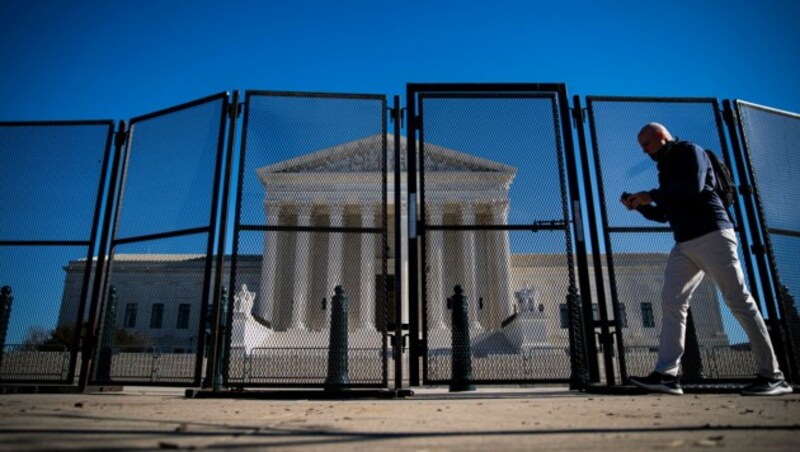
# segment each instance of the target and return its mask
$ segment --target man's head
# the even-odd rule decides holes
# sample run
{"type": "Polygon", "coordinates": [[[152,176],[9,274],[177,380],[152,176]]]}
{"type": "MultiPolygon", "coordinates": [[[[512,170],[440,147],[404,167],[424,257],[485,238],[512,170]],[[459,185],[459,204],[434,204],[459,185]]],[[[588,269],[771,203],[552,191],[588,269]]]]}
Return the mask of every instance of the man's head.
{"type": "Polygon", "coordinates": [[[673,138],[669,131],[662,125],[657,123],[649,123],[642,128],[639,133],[637,139],[644,152],[648,154],[653,160],[657,160],[657,155],[666,143],[673,140],[673,138]]]}

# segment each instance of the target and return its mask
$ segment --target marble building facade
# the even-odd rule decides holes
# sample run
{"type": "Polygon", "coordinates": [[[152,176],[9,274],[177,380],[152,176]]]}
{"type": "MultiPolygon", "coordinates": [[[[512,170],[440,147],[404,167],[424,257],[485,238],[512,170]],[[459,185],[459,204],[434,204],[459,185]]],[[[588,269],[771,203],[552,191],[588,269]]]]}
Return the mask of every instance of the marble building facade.
{"type": "MultiPolygon", "coordinates": [[[[383,244],[380,233],[297,231],[265,232],[261,254],[238,256],[231,345],[247,353],[257,348],[326,345],[329,310],[320,309],[323,298],[329,302],[335,285],[344,285],[350,302],[349,325],[356,346],[380,345],[379,275],[382,271],[383,244]]],[[[430,230],[426,239],[427,292],[429,300],[445,300],[456,283],[462,284],[469,299],[483,301],[470,303],[471,332],[477,342],[488,335],[503,336],[505,347],[565,347],[568,337],[562,315],[567,286],[566,258],[555,254],[516,254],[511,248],[507,231],[460,231],[456,234],[430,230]],[[502,324],[516,314],[518,324],[502,324]]],[[[256,173],[264,189],[263,210],[265,224],[301,228],[328,227],[357,228],[382,228],[382,136],[372,136],[259,168],[256,173]]],[[[116,255],[113,281],[118,291],[117,325],[147,335],[155,347],[186,350],[196,336],[200,310],[204,257],[193,255],[152,255],[116,255]],[[137,319],[131,322],[129,305],[136,305],[137,319]],[[181,328],[179,316],[188,316],[189,328],[181,328]],[[151,319],[158,311],[163,318],[157,323],[151,319]]],[[[467,225],[507,223],[509,207],[509,189],[516,175],[516,168],[439,146],[425,144],[425,210],[427,224],[467,225]]],[[[633,253],[615,256],[617,286],[626,305],[623,333],[627,346],[656,347],[660,322],[657,296],[666,255],[633,253]],[[648,303],[654,318],[648,319],[643,303],[648,303]]],[[[704,283],[694,298],[693,310],[704,317],[697,330],[702,344],[729,344],[714,288],[704,283]]],[[[66,265],[66,279],[59,324],[70,323],[75,316],[80,265],[66,265]]],[[[428,302],[427,321],[430,338],[447,338],[450,318],[444,303],[428,302]]],[[[407,218],[401,217],[401,231],[394,231],[393,151],[389,137],[387,226],[389,237],[398,232],[407,244],[407,218]]],[[[388,274],[393,274],[394,240],[388,240],[388,274]]],[[[403,321],[408,319],[408,299],[403,299],[403,321]]],[[[401,155],[405,161],[406,149],[402,140],[401,155]]],[[[409,266],[403,261],[404,276],[409,266]]]]}

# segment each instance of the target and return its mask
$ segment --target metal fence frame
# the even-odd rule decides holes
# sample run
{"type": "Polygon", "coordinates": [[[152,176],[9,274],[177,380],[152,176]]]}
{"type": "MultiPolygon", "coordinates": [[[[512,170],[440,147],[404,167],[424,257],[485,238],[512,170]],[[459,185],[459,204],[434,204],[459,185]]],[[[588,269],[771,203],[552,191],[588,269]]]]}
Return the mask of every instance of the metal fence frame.
{"type": "MultiPolygon", "coordinates": [[[[471,380],[476,384],[543,383],[569,383],[572,388],[582,388],[589,382],[591,365],[589,361],[581,310],[583,304],[591,305],[585,241],[583,231],[576,156],[571,129],[571,119],[566,84],[463,84],[408,84],[406,98],[408,114],[407,137],[408,146],[409,250],[409,314],[411,345],[409,352],[410,386],[420,385],[420,373],[423,384],[450,384],[451,388],[459,386],[460,375],[452,375],[450,380],[432,380],[429,375],[428,355],[425,233],[430,230],[564,230],[567,248],[566,256],[570,287],[567,301],[570,311],[569,345],[570,355],[570,377],[563,379],[556,378],[531,380],[523,379],[471,380]],[[563,174],[564,214],[563,225],[446,226],[426,224],[423,149],[424,140],[422,103],[425,97],[451,98],[515,97],[513,96],[542,97],[552,98],[554,108],[555,136],[559,148],[563,174]],[[417,184],[421,193],[417,198],[417,184]],[[422,362],[421,373],[419,363],[421,358],[422,362]],[[417,183],[417,172],[421,180],[417,183]]],[[[458,354],[454,344],[453,354],[458,354]]]]}
{"type": "Polygon", "coordinates": [[[776,201],[764,199],[761,193],[755,168],[756,159],[760,156],[754,156],[745,117],[747,111],[751,110],[800,121],[800,115],[740,100],[730,101],[725,99],[724,104],[726,121],[734,148],[739,178],[743,182],[739,190],[746,199],[745,208],[753,237],[753,253],[759,270],[760,282],[768,315],[765,321],[770,328],[770,334],[781,367],[789,380],[797,382],[800,377],[800,328],[796,303],[781,280],[781,270],[776,257],[776,251],[773,245],[772,236],[800,238],[800,226],[793,230],[771,227],[765,212],[765,205],[776,201]]]}
{"type": "MultiPolygon", "coordinates": [[[[238,113],[247,103],[238,104],[238,92],[217,94],[131,119],[133,124],[212,101],[222,101],[212,193],[211,213],[208,225],[187,230],[167,231],[135,237],[117,238],[119,210],[125,183],[126,161],[132,146],[125,123],[121,121],[115,132],[114,121],[34,121],[0,122],[0,126],[109,126],[89,240],[7,240],[0,236],[0,247],[75,246],[87,248],[77,323],[88,322],[85,336],[77,329],[62,372],[41,378],[2,378],[0,384],[52,384],[73,385],[77,376],[81,391],[91,384],[117,384],[210,387],[222,371],[229,386],[240,386],[229,374],[229,362],[217,360],[230,354],[231,309],[224,318],[223,301],[230,305],[231,299],[223,297],[227,215],[233,214],[233,250],[230,263],[230,287],[235,287],[239,233],[246,231],[284,230],[280,227],[241,224],[240,199],[247,126],[246,116],[241,140],[235,140],[238,113]],[[95,378],[100,327],[110,294],[110,267],[117,245],[200,233],[208,234],[204,265],[204,284],[193,375],[166,381],[159,377],[135,376],[108,380],[95,378]],[[239,164],[235,207],[228,207],[234,168],[239,164]],[[241,147],[238,160],[233,156],[238,143],[241,147]],[[205,345],[206,334],[212,339],[205,345]]],[[[737,180],[740,196],[734,208],[746,273],[753,292],[761,294],[777,355],[790,381],[797,381],[800,370],[797,341],[800,332],[786,309],[793,308],[780,290],[781,280],[770,235],[786,233],[771,229],[764,215],[741,109],[754,108],[795,117],[794,113],[783,112],[742,101],[723,101],[721,110],[717,98],[587,96],[585,110],[577,94],[570,109],[565,85],[529,83],[491,84],[411,83],[406,86],[407,141],[409,325],[401,324],[401,253],[400,220],[403,201],[400,197],[400,130],[403,112],[397,95],[392,108],[387,108],[385,96],[265,91],[247,91],[247,95],[270,94],[292,96],[368,97],[382,100],[395,126],[395,228],[396,262],[395,293],[397,321],[393,331],[383,331],[383,380],[378,384],[357,385],[353,387],[388,387],[388,347],[394,352],[396,388],[404,386],[404,331],[409,334],[408,375],[410,386],[447,383],[429,380],[419,362],[426,357],[424,245],[426,230],[445,230],[451,227],[425,224],[424,186],[417,194],[418,172],[421,168],[419,143],[423,138],[420,106],[423,96],[475,94],[549,93],[556,100],[566,175],[569,215],[565,228],[568,240],[572,240],[571,266],[576,269],[576,293],[580,298],[579,309],[571,313],[574,328],[570,328],[571,377],[567,380],[526,381],[475,381],[480,384],[529,383],[568,383],[577,390],[600,382],[597,341],[602,349],[607,387],[627,383],[626,357],[620,322],[620,309],[616,291],[610,233],[625,232],[607,224],[602,178],[592,116],[592,102],[609,101],[710,103],[713,107],[723,157],[737,180]],[[613,318],[609,319],[603,271],[608,271],[613,318]],[[592,144],[587,144],[583,112],[588,112],[592,144]],[[592,296],[601,307],[598,319],[592,320],[592,296]],[[589,258],[594,266],[594,291],[590,286],[589,258]],[[578,146],[573,143],[572,123],[577,125],[578,146]],[[604,264],[600,246],[610,251],[604,264]],[[595,204],[600,206],[602,219],[596,218],[595,204]],[[587,243],[593,244],[590,258],[587,243]]],[[[384,234],[384,251],[387,244],[387,178],[384,170],[383,224],[373,232],[384,234]]],[[[253,386],[316,387],[320,385],[297,381],[253,386]]],[[[700,383],[741,383],[744,379],[733,378],[722,380],[704,379],[700,383]]],[[[158,362],[163,352],[153,349],[149,355],[150,362],[158,362]]],[[[511,225],[492,229],[530,229],[530,225],[511,225]]],[[[664,233],[669,228],[653,227],[645,230],[664,233]]],[[[384,147],[386,143],[386,114],[383,118],[384,147]]],[[[364,232],[341,227],[339,232],[364,232]]],[[[385,253],[383,275],[387,274],[385,253]]],[[[793,238],[797,231],[787,231],[793,238]]]]}
{"type": "MultiPolygon", "coordinates": [[[[396,112],[387,108],[387,100],[385,95],[283,91],[247,90],[245,95],[243,128],[239,160],[239,171],[236,181],[236,192],[233,228],[233,247],[230,272],[230,288],[236,288],[241,233],[258,231],[265,232],[305,232],[330,233],[381,234],[382,274],[386,281],[388,257],[387,222],[387,111],[396,112]],[[277,97],[287,98],[361,100],[381,102],[382,117],[383,155],[381,224],[376,227],[318,226],[291,226],[252,224],[247,224],[242,221],[242,192],[245,179],[244,174],[247,151],[247,140],[250,123],[250,113],[251,99],[258,97],[277,97]]],[[[295,387],[318,388],[326,387],[326,383],[314,382],[288,382],[283,383],[238,381],[232,374],[230,361],[232,348],[230,334],[225,339],[225,360],[223,366],[223,379],[227,385],[239,388],[250,387],[295,387]]],[[[348,383],[348,388],[388,388],[388,356],[387,351],[391,333],[384,327],[382,334],[381,365],[382,371],[381,381],[376,383],[348,383]]],[[[385,303],[387,291],[396,289],[383,287],[379,296],[385,303]]],[[[233,311],[228,309],[227,325],[232,325],[233,311]]],[[[399,180],[400,169],[395,167],[395,181],[399,180]]],[[[395,205],[396,225],[400,207],[395,205]]],[[[400,275],[395,275],[396,286],[400,275]]],[[[395,302],[400,303],[398,296],[395,302]]],[[[402,359],[395,355],[397,360],[402,359]]]]}
{"type": "MultiPolygon", "coordinates": [[[[48,247],[65,246],[86,247],[86,261],[82,279],[80,300],[75,321],[76,326],[72,339],[72,345],[68,353],[66,368],[62,368],[62,372],[50,378],[36,379],[24,378],[4,378],[0,374],[0,382],[4,384],[62,384],[69,385],[73,384],[76,374],[75,372],[82,343],[81,325],[83,321],[88,301],[91,295],[90,280],[95,269],[94,260],[97,247],[98,231],[100,227],[100,218],[109,170],[111,145],[114,134],[114,122],[110,120],[88,120],[84,121],[24,121],[0,122],[0,127],[70,127],[99,126],[108,128],[101,169],[96,186],[96,194],[89,236],[84,240],[6,240],[0,237],[0,246],[23,247],[48,247]]],[[[4,336],[0,345],[0,362],[2,362],[6,345],[4,336]]]]}
{"type": "MultiPolygon", "coordinates": [[[[596,131],[594,110],[593,106],[594,102],[671,104],[678,105],[686,104],[707,105],[713,110],[715,127],[721,147],[719,151],[730,168],[736,168],[726,137],[722,111],[716,98],[641,97],[609,96],[587,96],[587,110],[592,141],[592,160],[597,189],[597,193],[590,198],[590,202],[600,205],[601,223],[590,226],[594,230],[599,229],[602,235],[602,242],[606,252],[606,264],[603,266],[595,265],[596,281],[602,281],[602,271],[604,266],[608,273],[613,319],[601,318],[606,309],[605,293],[598,294],[601,317],[600,321],[593,324],[600,329],[599,336],[604,347],[605,371],[606,384],[610,387],[616,385],[617,376],[614,372],[614,354],[618,356],[616,364],[619,368],[619,378],[622,384],[628,384],[628,373],[626,361],[626,348],[623,340],[620,309],[620,301],[618,295],[611,236],[614,233],[664,233],[672,230],[667,226],[627,227],[609,226],[607,218],[602,169],[600,158],[601,146],[596,131]]],[[[739,238],[744,259],[744,269],[751,285],[758,284],[752,264],[753,259],[748,231],[742,227],[746,220],[744,214],[741,200],[733,205],[736,224],[735,230],[739,233],[739,238]]],[[[686,364],[695,359],[700,359],[700,350],[695,350],[696,346],[687,337],[687,351],[684,360],[686,364]]],[[[704,384],[724,383],[734,379],[713,379],[692,375],[693,383],[704,384]]],[[[599,247],[596,246],[593,252],[594,263],[598,263],[602,260],[599,247]]],[[[589,156],[583,156],[584,160],[588,166],[589,156]]],[[[584,153],[589,152],[588,147],[584,147],[584,153]]],[[[579,133],[584,133],[582,126],[579,133]]]]}
{"type": "MultiPolygon", "coordinates": [[[[229,129],[230,104],[229,93],[224,92],[135,117],[130,119],[128,128],[120,138],[120,144],[126,146],[121,155],[118,168],[119,178],[117,185],[109,189],[107,215],[113,210],[113,218],[109,219],[108,227],[113,228],[107,244],[101,245],[101,249],[107,249],[108,258],[95,288],[100,292],[95,295],[98,305],[93,323],[95,340],[91,362],[86,362],[83,372],[91,385],[126,384],[140,385],[146,383],[164,386],[199,386],[204,384],[202,379],[206,350],[206,329],[209,318],[208,306],[211,299],[215,305],[219,302],[222,287],[212,284],[221,278],[212,274],[222,272],[222,268],[214,265],[215,244],[218,240],[220,205],[222,201],[220,194],[222,184],[226,182],[223,170],[226,148],[225,131],[229,129]],[[194,370],[192,375],[183,375],[154,382],[146,382],[121,378],[98,378],[97,370],[101,319],[109,304],[115,250],[117,246],[153,240],[190,236],[196,234],[207,234],[202,295],[200,299],[200,314],[198,318],[194,370]],[[210,204],[210,217],[206,225],[189,229],[166,231],[135,236],[119,238],[120,210],[124,203],[128,163],[132,150],[135,146],[134,141],[130,139],[130,131],[138,123],[183,111],[211,102],[221,102],[218,134],[216,148],[214,175],[209,196],[210,204]]],[[[215,355],[209,355],[212,362],[215,355]]],[[[206,366],[211,370],[215,366],[206,366]]],[[[209,384],[208,378],[205,384],[209,384]]]]}

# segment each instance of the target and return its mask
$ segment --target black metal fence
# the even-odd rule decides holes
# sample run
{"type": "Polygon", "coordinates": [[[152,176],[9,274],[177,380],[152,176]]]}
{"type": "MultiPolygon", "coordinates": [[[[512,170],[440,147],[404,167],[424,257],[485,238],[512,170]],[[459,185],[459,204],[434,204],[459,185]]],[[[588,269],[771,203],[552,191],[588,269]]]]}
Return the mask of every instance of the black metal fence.
{"type": "Polygon", "coordinates": [[[132,119],[127,134],[127,147],[122,161],[104,292],[102,313],[98,320],[101,332],[95,363],[94,382],[124,384],[199,385],[210,332],[209,317],[215,271],[213,259],[217,233],[225,133],[228,121],[228,94],[224,93],[132,119]]]}
{"type": "MultiPolygon", "coordinates": [[[[800,246],[793,180],[799,170],[790,145],[799,139],[798,115],[739,101],[721,111],[716,99],[587,97],[587,124],[577,95],[570,108],[564,84],[409,84],[407,94],[407,133],[401,138],[399,98],[394,101],[395,136],[387,132],[386,96],[249,91],[243,104],[226,92],[133,119],[115,133],[113,121],[0,123],[0,384],[39,384],[113,384],[250,387],[379,388],[448,383],[458,390],[477,384],[567,382],[576,389],[591,383],[622,385],[629,375],[650,372],[657,354],[662,274],[672,239],[669,229],[647,223],[618,204],[620,193],[656,186],[656,167],[637,148],[636,133],[645,122],[662,122],[676,135],[718,152],[734,170],[741,195],[734,208],[747,282],[760,302],[785,372],[797,382],[800,318],[794,298],[800,286],[796,259],[800,246]],[[245,112],[239,153],[235,148],[239,107],[245,112]]],[[[683,374],[698,382],[742,382],[751,377],[754,366],[747,339],[710,283],[703,283],[693,298],[683,374]]]]}
{"type": "MultiPolygon", "coordinates": [[[[658,350],[661,325],[661,290],[664,266],[674,242],[669,228],[649,221],[640,215],[629,212],[619,202],[622,193],[648,190],[658,184],[655,164],[639,148],[636,136],[643,125],[650,122],[666,124],[675,137],[690,140],[722,156],[731,167],[735,167],[729,153],[723,125],[722,111],[715,99],[587,97],[587,107],[593,148],[597,190],[604,240],[594,251],[603,256],[606,261],[604,278],[608,281],[608,304],[605,294],[599,294],[599,309],[607,311],[609,322],[599,324],[601,337],[614,338],[603,343],[605,347],[615,346],[619,352],[618,371],[621,381],[626,382],[628,375],[646,375],[654,369],[658,350]]],[[[687,325],[687,347],[682,364],[684,379],[691,382],[706,382],[747,379],[755,373],[755,365],[748,338],[728,310],[712,282],[706,276],[691,298],[690,319],[687,325]]],[[[750,231],[740,226],[745,224],[741,198],[734,206],[738,234],[740,242],[740,259],[744,264],[750,287],[757,288],[750,246],[750,231]]],[[[606,366],[606,381],[615,381],[615,370],[606,366]]]]}
{"type": "Polygon", "coordinates": [[[233,290],[234,304],[230,312],[226,376],[227,385],[239,387],[266,386],[384,387],[388,384],[387,323],[389,308],[387,185],[388,155],[385,96],[247,91],[238,185],[230,286],[233,290]],[[344,292],[337,297],[334,290],[341,285],[344,292]],[[343,364],[344,368],[331,365],[331,360],[343,364]]]}
{"type": "MultiPolygon", "coordinates": [[[[409,159],[415,158],[419,169],[420,207],[418,231],[421,243],[422,330],[423,382],[430,384],[455,383],[465,379],[478,384],[494,383],[569,382],[582,379],[571,358],[583,365],[583,333],[575,267],[567,163],[574,158],[569,127],[567,106],[563,103],[566,93],[562,86],[501,86],[425,85],[412,88],[417,110],[412,120],[418,129],[417,147],[409,150],[409,159]],[[466,298],[466,307],[456,305],[456,290],[466,298]],[[459,354],[471,362],[460,362],[459,354]]],[[[575,172],[568,174],[577,185],[575,172]]]]}
{"type": "MultiPolygon", "coordinates": [[[[800,290],[800,266],[797,259],[800,254],[800,212],[794,207],[800,199],[800,189],[794,182],[800,175],[800,159],[797,155],[795,145],[800,137],[800,115],[742,101],[735,101],[735,116],[739,134],[743,151],[739,175],[753,190],[747,190],[753,203],[746,205],[751,209],[756,208],[759,221],[751,226],[756,236],[756,243],[766,245],[756,250],[762,276],[762,289],[767,305],[766,316],[779,350],[778,355],[785,372],[790,373],[795,382],[800,374],[800,320],[796,298],[800,290]]],[[[735,138],[737,134],[732,130],[731,135],[735,138]]]]}
{"type": "Polygon", "coordinates": [[[4,383],[53,383],[72,384],[79,355],[85,311],[91,290],[91,281],[104,183],[109,167],[109,152],[114,131],[113,121],[66,121],[62,122],[0,122],[0,271],[1,300],[0,323],[0,381],[4,383]],[[64,271],[73,276],[65,280],[64,271]]]}

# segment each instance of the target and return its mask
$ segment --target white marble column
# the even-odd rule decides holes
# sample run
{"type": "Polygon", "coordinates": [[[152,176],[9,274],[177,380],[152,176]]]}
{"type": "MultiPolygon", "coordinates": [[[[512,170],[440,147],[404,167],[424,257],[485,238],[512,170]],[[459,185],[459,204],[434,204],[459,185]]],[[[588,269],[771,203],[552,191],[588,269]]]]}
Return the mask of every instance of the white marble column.
{"type": "MultiPolygon", "coordinates": [[[[427,263],[427,281],[428,291],[427,295],[428,329],[445,329],[445,308],[447,296],[443,282],[443,261],[444,241],[443,232],[438,230],[428,232],[428,241],[426,245],[427,263]]],[[[443,204],[428,203],[425,207],[426,213],[428,217],[427,222],[431,225],[441,225],[443,217],[443,204]]]]}
{"type": "MultiPolygon", "coordinates": [[[[295,257],[294,273],[292,276],[294,281],[293,288],[293,302],[290,329],[303,330],[307,329],[306,324],[306,319],[308,300],[308,288],[311,283],[309,276],[310,272],[310,249],[311,233],[305,232],[298,232],[296,236],[295,257]]],[[[297,227],[309,227],[311,223],[311,205],[298,205],[297,227]]]]}
{"type": "MultiPolygon", "coordinates": [[[[376,251],[379,235],[371,233],[361,233],[361,259],[362,275],[360,287],[359,329],[375,329],[374,321],[376,300],[375,292],[375,261],[376,251]]],[[[376,226],[376,219],[377,209],[381,205],[367,204],[361,205],[361,224],[363,228],[372,228],[376,226]]]]}
{"type": "MultiPolygon", "coordinates": [[[[344,233],[331,232],[328,237],[327,272],[327,276],[325,290],[326,298],[330,301],[333,296],[335,287],[344,283],[343,278],[343,267],[344,263],[343,244],[344,233]]],[[[344,223],[344,206],[339,204],[329,206],[330,227],[342,227],[344,223]]]]}
{"type": "MultiPolygon", "coordinates": [[[[491,257],[490,261],[494,267],[490,270],[494,281],[492,285],[491,304],[489,308],[493,314],[494,320],[499,328],[501,322],[512,315],[514,302],[511,296],[510,277],[510,251],[508,231],[494,231],[492,239],[488,244],[490,248],[489,252],[491,257]]],[[[492,224],[504,225],[508,223],[508,201],[492,205],[492,224]]]]}
{"type": "MultiPolygon", "coordinates": [[[[480,330],[478,297],[476,279],[477,281],[476,268],[476,234],[474,230],[460,231],[462,240],[461,244],[462,262],[462,279],[461,283],[464,290],[469,308],[470,328],[470,333],[480,330]]],[[[467,201],[461,205],[461,225],[472,225],[476,224],[475,206],[467,201]]]]}
{"type": "MultiPolygon", "coordinates": [[[[250,312],[259,322],[274,328],[274,312],[277,286],[280,276],[278,272],[277,262],[278,246],[278,235],[277,231],[267,231],[264,235],[264,247],[260,283],[258,292],[255,296],[255,301],[250,312]]],[[[264,202],[267,226],[274,226],[279,224],[280,204],[275,202],[264,202]]]]}

